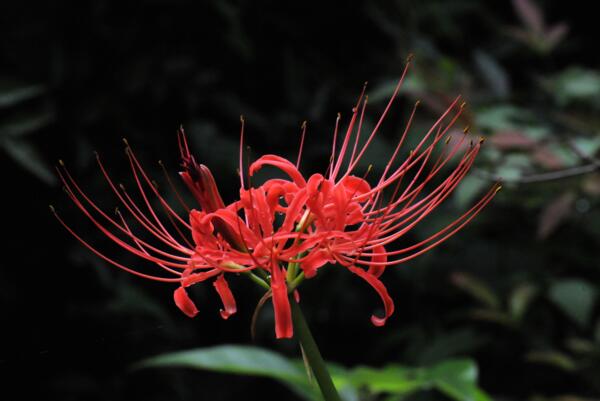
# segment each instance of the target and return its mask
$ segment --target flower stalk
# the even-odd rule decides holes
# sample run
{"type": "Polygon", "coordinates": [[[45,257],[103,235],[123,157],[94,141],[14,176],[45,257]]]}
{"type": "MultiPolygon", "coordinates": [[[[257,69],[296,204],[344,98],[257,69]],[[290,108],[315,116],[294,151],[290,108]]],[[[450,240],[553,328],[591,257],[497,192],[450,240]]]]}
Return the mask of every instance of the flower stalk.
{"type": "Polygon", "coordinates": [[[299,342],[303,350],[309,366],[317,382],[325,401],[342,401],[334,385],[333,381],[312,334],[309,328],[299,305],[292,298],[290,301],[295,335],[299,342]]]}

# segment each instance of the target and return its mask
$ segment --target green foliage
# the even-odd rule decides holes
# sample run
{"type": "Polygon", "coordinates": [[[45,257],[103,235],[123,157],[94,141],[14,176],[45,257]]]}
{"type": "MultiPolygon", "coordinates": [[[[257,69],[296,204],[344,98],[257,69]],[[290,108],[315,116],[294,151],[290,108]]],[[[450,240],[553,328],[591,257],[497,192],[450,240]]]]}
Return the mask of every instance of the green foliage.
{"type": "Polygon", "coordinates": [[[0,111],[8,109],[12,110],[8,117],[0,120],[0,145],[11,158],[31,173],[47,184],[52,184],[56,181],[53,173],[49,170],[38,149],[24,137],[48,125],[54,118],[54,113],[43,108],[39,110],[31,110],[15,112],[20,104],[39,97],[44,94],[45,88],[40,85],[22,85],[3,79],[0,83],[0,111]]]}
{"type": "Polygon", "coordinates": [[[582,327],[587,327],[590,322],[591,314],[593,310],[597,296],[597,289],[589,283],[582,280],[572,279],[570,280],[565,280],[555,283],[550,289],[550,299],[570,318],[582,327]]]}
{"type": "MultiPolygon", "coordinates": [[[[492,400],[477,385],[478,370],[473,361],[465,359],[444,361],[428,367],[414,368],[396,365],[388,365],[382,368],[359,367],[351,369],[346,369],[336,365],[330,367],[334,382],[347,401],[354,400],[362,393],[367,398],[383,394],[396,398],[403,397],[416,392],[435,389],[450,399],[460,401],[488,401],[492,400]]],[[[246,346],[224,345],[216,347],[183,351],[161,355],[145,360],[135,365],[135,369],[164,367],[175,368],[187,368],[204,371],[211,371],[230,374],[267,377],[279,381],[289,387],[299,395],[310,401],[321,399],[318,390],[308,378],[301,361],[294,359],[290,360],[272,351],[256,347],[246,346]]]]}
{"type": "Polygon", "coordinates": [[[588,102],[595,105],[600,105],[600,72],[595,70],[576,67],[571,67],[550,78],[546,83],[547,88],[560,106],[565,106],[575,102],[588,102]]]}

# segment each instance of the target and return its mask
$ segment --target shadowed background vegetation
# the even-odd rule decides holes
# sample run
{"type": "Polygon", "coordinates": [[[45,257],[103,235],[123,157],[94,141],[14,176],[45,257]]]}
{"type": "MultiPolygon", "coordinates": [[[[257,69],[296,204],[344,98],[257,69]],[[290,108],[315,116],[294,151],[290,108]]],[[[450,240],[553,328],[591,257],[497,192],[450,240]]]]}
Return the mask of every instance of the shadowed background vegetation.
{"type": "MultiPolygon", "coordinates": [[[[139,261],[109,245],[74,209],[62,192],[52,167],[61,157],[99,203],[109,210],[118,204],[99,174],[93,151],[99,151],[117,181],[133,185],[120,138],[126,137],[162,188],[166,185],[156,161],[162,160],[173,174],[178,169],[176,129],[183,124],[197,159],[212,168],[226,201],[234,199],[237,189],[236,165],[240,114],[245,115],[252,156],[270,152],[295,158],[302,120],[309,120],[303,166],[305,173],[325,170],[336,113],[348,115],[365,80],[369,80],[370,125],[383,108],[410,52],[417,56],[400,99],[362,165],[381,171],[415,101],[422,100],[413,136],[429,126],[457,93],[468,99],[468,112],[457,126],[489,138],[473,172],[436,214],[407,237],[406,243],[420,239],[469,207],[499,176],[505,179],[504,189],[486,211],[456,237],[415,261],[388,270],[383,277],[398,309],[383,329],[371,326],[368,316],[380,306],[370,288],[336,265],[302,286],[302,305],[327,360],[346,366],[396,364],[427,367],[454,358],[469,358],[479,366],[478,385],[496,400],[584,400],[600,396],[600,264],[600,68],[597,49],[597,22],[593,13],[576,14],[568,3],[553,1],[351,1],[344,5],[323,2],[177,1],[119,2],[99,1],[6,2],[0,6],[0,163],[3,171],[4,237],[0,289],[5,341],[0,346],[0,379],[6,392],[14,385],[24,399],[29,392],[50,400],[143,400],[297,399],[287,388],[272,380],[185,369],[128,370],[137,361],[160,353],[223,344],[252,344],[297,357],[294,341],[274,341],[271,307],[260,312],[255,342],[248,327],[261,292],[243,279],[231,281],[240,312],[225,323],[218,317],[219,302],[210,284],[192,289],[201,313],[191,321],[173,306],[171,286],[135,278],[106,265],[84,249],[58,225],[46,207],[51,202],[82,234],[132,266],[139,261]]],[[[407,400],[443,399],[449,395],[435,389],[407,394],[407,400]]]]}

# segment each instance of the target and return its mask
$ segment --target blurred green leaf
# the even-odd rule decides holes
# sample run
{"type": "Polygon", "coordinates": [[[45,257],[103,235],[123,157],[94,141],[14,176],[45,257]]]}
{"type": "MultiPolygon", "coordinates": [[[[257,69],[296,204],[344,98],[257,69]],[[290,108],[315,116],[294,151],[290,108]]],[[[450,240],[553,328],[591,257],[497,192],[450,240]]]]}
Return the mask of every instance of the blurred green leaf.
{"type": "Polygon", "coordinates": [[[389,365],[380,369],[365,367],[359,367],[349,372],[348,381],[354,386],[358,388],[364,387],[368,388],[371,392],[380,393],[408,394],[423,388],[430,387],[430,384],[423,370],[405,367],[397,365],[389,365]]]}
{"type": "Polygon", "coordinates": [[[567,315],[582,327],[586,327],[590,320],[597,293],[596,289],[589,283],[585,281],[577,279],[571,279],[555,283],[550,289],[549,295],[551,300],[567,315]]]}
{"type": "Polygon", "coordinates": [[[557,351],[550,350],[546,351],[536,351],[530,352],[526,355],[526,359],[531,362],[539,363],[548,365],[553,366],[562,370],[567,371],[572,371],[576,370],[577,366],[574,360],[569,356],[563,353],[557,351]]]}
{"type": "Polygon", "coordinates": [[[483,282],[475,277],[466,273],[457,272],[452,275],[452,281],[455,285],[471,295],[474,298],[487,307],[494,309],[498,309],[500,306],[500,301],[496,294],[483,282]]]}
{"type": "Polygon", "coordinates": [[[572,352],[579,354],[590,354],[598,351],[599,349],[597,345],[593,342],[589,340],[582,338],[569,338],[565,344],[572,352]]]}
{"type": "Polygon", "coordinates": [[[480,308],[478,309],[474,309],[470,311],[469,316],[474,319],[479,320],[486,321],[502,325],[511,328],[516,328],[516,323],[510,315],[503,311],[490,309],[484,309],[480,308]]]}
{"type": "MultiPolygon", "coordinates": [[[[389,365],[382,368],[359,367],[349,370],[334,364],[329,364],[329,368],[336,386],[346,401],[358,401],[358,389],[365,389],[375,395],[382,393],[400,395],[405,395],[422,390],[436,389],[457,401],[488,401],[489,397],[477,387],[477,369],[475,363],[469,360],[458,359],[445,361],[429,367],[415,368],[396,365],[389,365]]],[[[134,369],[165,367],[173,367],[188,368],[233,374],[267,377],[280,381],[301,396],[308,400],[320,400],[321,396],[313,385],[309,383],[301,361],[288,359],[272,351],[250,346],[225,345],[208,348],[183,351],[161,355],[144,360],[135,365],[134,369]]]]}
{"type": "Polygon", "coordinates": [[[155,318],[161,321],[169,321],[170,317],[165,308],[164,304],[159,302],[156,298],[148,295],[144,290],[127,280],[121,280],[111,286],[115,290],[115,295],[106,307],[116,314],[125,314],[133,316],[147,315],[155,318]]]}
{"type": "Polygon", "coordinates": [[[492,399],[476,386],[478,371],[476,366],[471,360],[456,360],[443,362],[432,368],[429,374],[438,389],[451,398],[464,401],[487,401],[492,399]]]}
{"type": "Polygon", "coordinates": [[[522,319],[528,309],[531,302],[535,297],[538,293],[538,288],[535,286],[529,283],[520,285],[513,290],[510,296],[509,301],[509,307],[510,313],[513,318],[518,321],[522,319]]]}
{"type": "Polygon", "coordinates": [[[573,145],[583,154],[587,157],[593,157],[600,149],[600,135],[592,138],[587,138],[581,137],[573,140],[573,145]]]}
{"type": "Polygon", "coordinates": [[[6,121],[3,121],[0,127],[0,136],[22,136],[34,132],[50,123],[54,119],[54,114],[50,112],[44,112],[40,113],[34,114],[31,113],[18,115],[6,121]]]}
{"type": "Polygon", "coordinates": [[[0,108],[5,108],[38,96],[46,90],[42,85],[21,85],[10,82],[0,82],[0,108]]]}
{"type": "Polygon", "coordinates": [[[489,187],[489,182],[481,178],[474,175],[469,175],[462,179],[460,184],[455,191],[454,198],[456,204],[458,208],[462,209],[470,205],[475,198],[483,192],[483,190],[489,187]]]}
{"type": "Polygon", "coordinates": [[[47,167],[41,156],[35,147],[28,142],[20,139],[14,139],[7,137],[1,138],[0,144],[4,149],[12,158],[14,160],[45,183],[49,185],[55,183],[56,179],[55,177],[47,167]]]}
{"type": "MultiPolygon", "coordinates": [[[[388,101],[392,95],[398,83],[398,77],[395,77],[388,80],[383,81],[377,84],[368,92],[370,104],[376,104],[380,102],[388,101]]],[[[407,76],[402,86],[401,93],[410,93],[426,91],[428,87],[427,83],[416,72],[407,76]]]]}
{"type": "Polygon", "coordinates": [[[521,154],[508,154],[504,159],[503,163],[496,168],[496,175],[500,177],[507,182],[519,180],[522,176],[524,171],[529,169],[531,166],[531,159],[529,156],[521,154]]]}
{"type": "Polygon", "coordinates": [[[559,105],[564,106],[575,101],[600,101],[600,72],[596,70],[588,69],[577,67],[571,67],[556,75],[549,80],[545,82],[545,86],[552,94],[559,105]]]}
{"type": "Polygon", "coordinates": [[[233,374],[267,377],[280,381],[305,398],[311,400],[316,399],[311,387],[307,381],[305,372],[289,360],[274,352],[256,347],[232,345],[224,345],[209,348],[195,349],[160,355],[142,361],[133,367],[138,368],[179,367],[196,369],[233,374]]]}
{"type": "Polygon", "coordinates": [[[397,365],[389,365],[380,369],[360,367],[350,371],[348,375],[350,383],[359,388],[366,388],[375,393],[389,393],[397,395],[407,395],[418,390],[436,389],[452,399],[459,401],[487,401],[491,399],[476,385],[478,373],[476,365],[470,360],[459,359],[445,361],[430,367],[418,368],[409,368],[397,365]]]}
{"type": "Polygon", "coordinates": [[[446,331],[428,340],[419,354],[418,359],[419,364],[429,365],[459,355],[469,354],[485,344],[488,340],[487,336],[469,329],[457,329],[450,331],[446,331]]]}
{"type": "Polygon", "coordinates": [[[491,56],[487,53],[481,50],[477,50],[474,54],[475,63],[485,81],[494,95],[499,98],[504,98],[508,96],[510,91],[508,75],[498,62],[491,56]]]}
{"type": "Polygon", "coordinates": [[[522,127],[522,122],[531,119],[531,115],[528,111],[509,104],[499,104],[479,110],[476,115],[476,122],[479,127],[483,129],[487,129],[491,131],[502,130],[515,130],[522,127]]]}

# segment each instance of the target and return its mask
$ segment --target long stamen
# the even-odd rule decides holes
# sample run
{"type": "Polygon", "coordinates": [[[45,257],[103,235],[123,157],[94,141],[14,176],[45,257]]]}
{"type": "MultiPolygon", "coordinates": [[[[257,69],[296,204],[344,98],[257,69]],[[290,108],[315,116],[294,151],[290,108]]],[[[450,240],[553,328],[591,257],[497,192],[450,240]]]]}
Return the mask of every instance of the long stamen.
{"type": "Polygon", "coordinates": [[[52,205],[50,208],[51,211],[62,226],[72,235],[83,245],[99,257],[109,263],[123,270],[140,277],[157,281],[166,282],[176,283],[181,281],[181,278],[168,278],[149,275],[139,272],[133,269],[119,263],[115,261],[99,251],[94,247],[84,240],[68,225],[64,221],[58,214],[52,205]]]}
{"type": "Polygon", "coordinates": [[[239,165],[240,187],[241,189],[245,188],[244,181],[244,175],[243,156],[244,136],[245,120],[242,114],[240,117],[240,133],[239,156],[239,165]]]}
{"type": "Polygon", "coordinates": [[[307,126],[307,122],[306,120],[302,122],[301,128],[302,132],[301,133],[301,138],[296,164],[296,168],[299,168],[300,163],[304,144],[307,126]]]}
{"type": "Polygon", "coordinates": [[[336,119],[333,138],[332,147],[332,151],[330,157],[329,164],[325,175],[327,176],[328,174],[329,179],[332,179],[333,172],[333,168],[336,158],[336,152],[337,140],[339,125],[341,118],[341,113],[338,112],[336,119]]]}
{"type": "MultiPolygon", "coordinates": [[[[172,267],[185,268],[185,264],[172,262],[152,256],[145,255],[132,246],[115,235],[99,222],[79,200],[69,188],[65,188],[65,191],[70,198],[75,204],[90,220],[99,230],[118,245],[130,252],[144,259],[154,262],[163,263],[172,267]]],[[[169,254],[144,242],[144,244],[163,256],[176,260],[185,261],[187,262],[188,258],[169,254]]],[[[121,227],[125,233],[129,236],[129,233],[121,227]]],[[[141,239],[136,237],[139,241],[143,242],[141,239]]]]}
{"type": "Polygon", "coordinates": [[[354,161],[349,167],[346,173],[346,175],[350,174],[358,162],[362,157],[372,141],[375,135],[378,131],[383,121],[387,115],[393,104],[398,95],[399,91],[403,84],[407,73],[412,61],[412,54],[407,59],[405,67],[399,80],[389,101],[374,128],[358,155],[354,161]]]}
{"type": "MultiPolygon", "coordinates": [[[[97,222],[75,195],[71,187],[71,185],[90,206],[113,226],[117,228],[122,232],[129,234],[115,221],[109,216],[88,197],[77,184],[66,168],[63,162],[61,160],[60,164],[63,168],[63,170],[69,180],[68,183],[62,172],[58,168],[57,170],[59,177],[65,186],[67,194],[82,211],[93,220],[97,222]]],[[[146,227],[155,237],[171,247],[175,250],[185,254],[190,254],[193,252],[186,248],[165,240],[159,233],[151,230],[146,227]]],[[[156,252],[175,259],[185,260],[185,258],[167,253],[146,243],[145,244],[149,247],[153,248],[156,252]]]]}
{"type": "Polygon", "coordinates": [[[343,162],[355,123],[358,113],[358,109],[363,97],[366,90],[367,82],[364,82],[363,88],[355,106],[353,107],[351,120],[346,131],[338,159],[336,163],[330,179],[335,180],[336,177],[343,162]]]}
{"type": "Polygon", "coordinates": [[[183,206],[187,213],[188,213],[192,210],[191,209],[183,199],[170,177],[162,160],[159,160],[158,164],[159,164],[170,187],[174,192],[180,204],[183,206]]]}
{"type": "MultiPolygon", "coordinates": [[[[139,170],[142,176],[160,203],[164,205],[169,212],[170,213],[187,228],[191,230],[191,226],[178,215],[169,205],[152,184],[148,176],[137,159],[134,153],[127,143],[126,154],[128,155],[132,169],[136,182],[145,201],[149,205],[149,202],[146,196],[141,184],[136,170],[139,170]]],[[[153,207],[148,206],[152,214],[160,225],[161,225],[152,208],[153,207]]]]}

